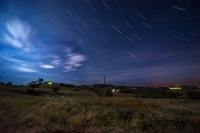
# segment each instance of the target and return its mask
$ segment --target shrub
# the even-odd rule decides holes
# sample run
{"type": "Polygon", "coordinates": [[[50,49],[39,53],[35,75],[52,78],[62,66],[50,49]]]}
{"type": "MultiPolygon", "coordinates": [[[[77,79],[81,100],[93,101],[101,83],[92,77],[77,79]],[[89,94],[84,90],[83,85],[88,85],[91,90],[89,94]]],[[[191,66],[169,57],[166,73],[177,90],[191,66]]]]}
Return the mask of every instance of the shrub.
{"type": "Polygon", "coordinates": [[[112,92],[112,88],[108,87],[106,88],[105,88],[104,92],[104,96],[108,97],[112,97],[113,96],[112,92]]]}
{"type": "Polygon", "coordinates": [[[35,88],[39,87],[39,85],[33,82],[29,82],[31,83],[28,83],[28,86],[32,88],[32,90],[35,88]]]}
{"type": "Polygon", "coordinates": [[[27,89],[26,94],[31,95],[36,95],[49,94],[47,92],[43,91],[29,90],[28,91],[27,89]]]}
{"type": "Polygon", "coordinates": [[[79,91],[79,89],[78,88],[74,88],[73,91],[79,91]]]}
{"type": "Polygon", "coordinates": [[[58,92],[60,90],[60,86],[58,85],[52,85],[51,89],[55,92],[58,92]]]}
{"type": "Polygon", "coordinates": [[[168,92],[169,99],[170,98],[178,98],[182,96],[184,94],[182,94],[178,92],[168,92]]]}
{"type": "Polygon", "coordinates": [[[113,96],[112,91],[112,87],[101,88],[101,86],[94,86],[88,90],[90,90],[90,91],[94,92],[97,96],[102,97],[100,96],[111,97],[113,96]]]}
{"type": "Polygon", "coordinates": [[[95,93],[96,95],[100,97],[101,96],[103,96],[103,88],[102,88],[99,86],[94,86],[88,90],[90,90],[90,91],[95,93]]]}
{"type": "Polygon", "coordinates": [[[28,90],[27,89],[26,94],[31,95],[41,95],[41,92],[33,90],[28,90]]]}
{"type": "Polygon", "coordinates": [[[198,91],[189,91],[188,90],[187,95],[190,99],[200,100],[200,92],[198,91]]]}

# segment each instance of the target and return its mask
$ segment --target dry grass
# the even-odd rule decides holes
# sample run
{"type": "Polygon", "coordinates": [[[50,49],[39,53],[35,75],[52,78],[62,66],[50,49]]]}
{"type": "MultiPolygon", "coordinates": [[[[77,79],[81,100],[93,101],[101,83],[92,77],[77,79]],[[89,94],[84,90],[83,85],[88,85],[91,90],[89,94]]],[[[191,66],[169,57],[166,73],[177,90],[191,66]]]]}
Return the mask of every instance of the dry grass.
{"type": "Polygon", "coordinates": [[[24,133],[25,132],[34,133],[79,132],[86,132],[90,133],[94,132],[101,133],[107,132],[112,133],[134,132],[138,133],[147,132],[161,132],[159,133],[170,132],[178,133],[185,132],[200,132],[200,111],[199,113],[200,105],[200,101],[191,100],[149,99],[137,99],[129,95],[125,97],[121,95],[115,95],[111,98],[97,97],[91,92],[87,91],[72,92],[69,90],[62,90],[62,93],[66,93],[68,95],[55,95],[37,96],[33,96],[2,90],[0,90],[0,131],[3,132],[24,133]]]}

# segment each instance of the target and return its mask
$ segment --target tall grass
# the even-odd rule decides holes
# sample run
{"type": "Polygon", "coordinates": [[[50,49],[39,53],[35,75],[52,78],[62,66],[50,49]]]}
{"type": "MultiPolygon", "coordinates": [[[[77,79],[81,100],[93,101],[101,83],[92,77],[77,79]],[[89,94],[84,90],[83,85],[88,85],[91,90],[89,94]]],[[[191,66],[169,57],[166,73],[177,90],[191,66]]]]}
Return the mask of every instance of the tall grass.
{"type": "MultiPolygon", "coordinates": [[[[112,133],[123,132],[135,132],[137,133],[148,132],[156,133],[154,132],[162,133],[175,132],[173,133],[192,132],[200,132],[200,115],[199,111],[200,107],[200,101],[190,100],[176,100],[142,99],[138,99],[131,97],[99,97],[91,95],[87,97],[84,95],[80,97],[80,92],[76,92],[79,94],[75,96],[71,95],[59,95],[33,96],[4,91],[0,90],[0,131],[5,132],[21,133],[28,132],[36,133],[63,132],[103,132],[101,133],[108,132],[112,133]],[[191,111],[190,107],[197,108],[191,111]]],[[[85,93],[93,93],[91,92],[84,92],[85,93]]]]}

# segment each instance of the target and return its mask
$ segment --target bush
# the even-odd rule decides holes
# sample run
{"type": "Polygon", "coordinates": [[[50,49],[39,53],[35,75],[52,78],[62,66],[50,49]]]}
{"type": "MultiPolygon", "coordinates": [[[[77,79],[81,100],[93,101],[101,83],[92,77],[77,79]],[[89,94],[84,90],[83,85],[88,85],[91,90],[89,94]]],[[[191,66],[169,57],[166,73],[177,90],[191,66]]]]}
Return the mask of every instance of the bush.
{"type": "Polygon", "coordinates": [[[90,90],[90,91],[95,93],[96,95],[100,97],[101,96],[103,96],[103,88],[102,88],[99,86],[94,86],[88,90],[90,90]]]}
{"type": "Polygon", "coordinates": [[[32,90],[35,88],[39,87],[39,85],[31,82],[27,84],[29,85],[28,86],[32,88],[32,90]]]}
{"type": "Polygon", "coordinates": [[[27,89],[26,94],[31,95],[35,95],[38,96],[36,95],[48,94],[47,92],[43,91],[29,90],[28,91],[27,89]]]}
{"type": "Polygon", "coordinates": [[[170,98],[179,98],[184,94],[182,94],[178,92],[168,92],[169,99],[170,98]]]}
{"type": "Polygon", "coordinates": [[[187,95],[189,98],[190,99],[200,100],[200,92],[198,91],[189,91],[188,90],[187,95]]]}
{"type": "Polygon", "coordinates": [[[112,92],[112,88],[108,87],[109,88],[105,88],[104,92],[104,96],[108,97],[112,97],[113,96],[112,92]]]}
{"type": "Polygon", "coordinates": [[[51,85],[45,83],[40,86],[42,88],[46,88],[50,89],[51,87],[51,85]]]}
{"type": "Polygon", "coordinates": [[[103,96],[108,97],[112,97],[113,96],[112,91],[112,87],[108,87],[104,88],[100,86],[94,86],[88,90],[90,90],[90,91],[95,93],[96,95],[100,97],[103,96]]]}
{"type": "Polygon", "coordinates": [[[60,86],[58,85],[52,85],[51,89],[55,92],[58,92],[60,90],[60,86]]]}
{"type": "Polygon", "coordinates": [[[39,91],[32,90],[28,90],[27,89],[26,94],[31,95],[41,95],[41,92],[39,91]]]}
{"type": "Polygon", "coordinates": [[[79,89],[78,88],[74,88],[73,91],[79,91],[79,89]]]}

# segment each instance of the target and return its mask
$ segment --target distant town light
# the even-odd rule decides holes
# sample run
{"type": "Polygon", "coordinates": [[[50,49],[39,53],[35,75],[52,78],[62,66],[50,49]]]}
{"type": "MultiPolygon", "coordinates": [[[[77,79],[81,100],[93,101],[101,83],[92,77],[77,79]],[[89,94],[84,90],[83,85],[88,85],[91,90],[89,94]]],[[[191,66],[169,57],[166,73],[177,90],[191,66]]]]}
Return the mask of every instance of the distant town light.
{"type": "Polygon", "coordinates": [[[170,87],[171,90],[175,90],[182,89],[181,87],[170,87]]]}
{"type": "Polygon", "coordinates": [[[115,92],[114,88],[112,91],[115,92]]]}

